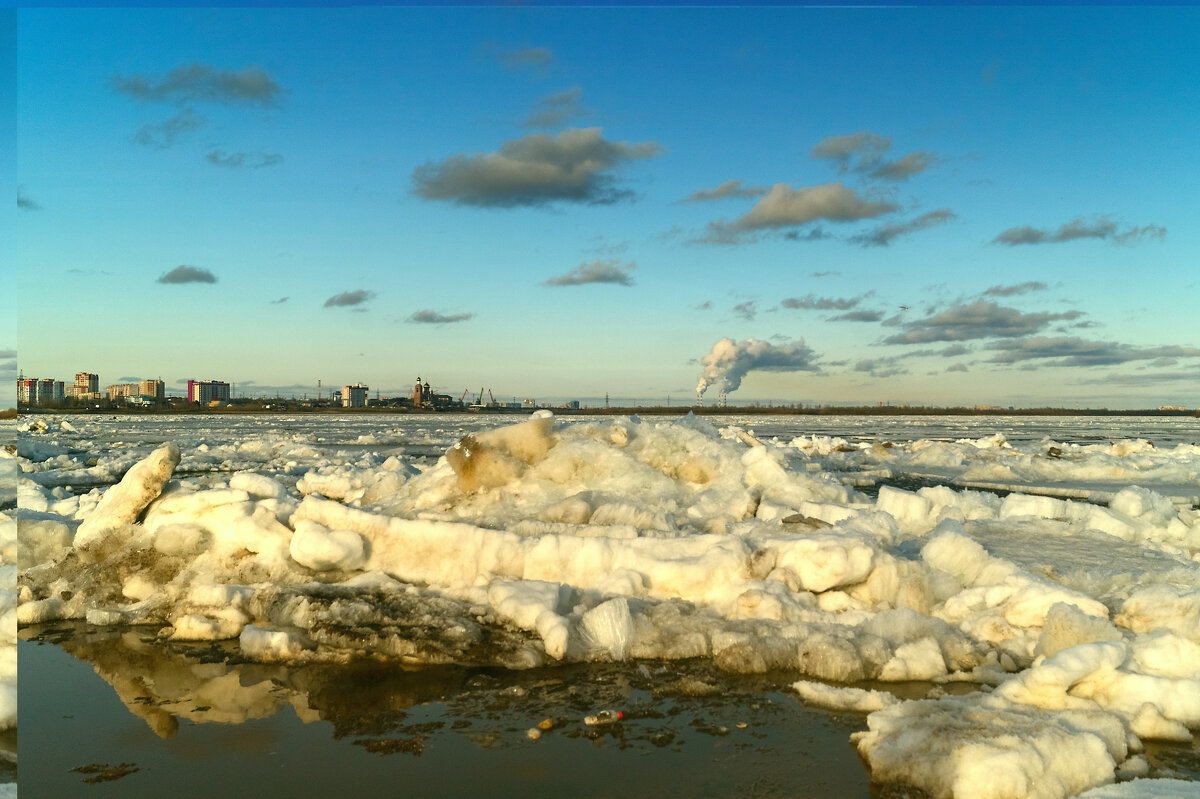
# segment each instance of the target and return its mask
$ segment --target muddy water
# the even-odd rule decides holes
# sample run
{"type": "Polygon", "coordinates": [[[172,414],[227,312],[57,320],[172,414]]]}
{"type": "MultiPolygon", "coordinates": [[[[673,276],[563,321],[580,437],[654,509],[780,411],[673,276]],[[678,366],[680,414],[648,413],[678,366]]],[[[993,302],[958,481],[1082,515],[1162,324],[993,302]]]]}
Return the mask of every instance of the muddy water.
{"type": "Polygon", "coordinates": [[[787,688],[793,675],[729,676],[700,663],[657,663],[574,666],[520,672],[457,668],[413,670],[378,662],[284,667],[236,662],[236,653],[217,647],[167,647],[139,630],[91,630],[78,624],[26,629],[19,644],[21,721],[20,793],[22,797],[190,797],[272,795],[299,797],[355,796],[498,797],[729,797],[872,796],[868,777],[848,737],[865,726],[864,717],[805,708],[787,688]],[[605,707],[623,710],[625,719],[606,729],[587,728],[583,716],[605,707]],[[553,726],[534,741],[527,732],[548,718],[553,726]]]}

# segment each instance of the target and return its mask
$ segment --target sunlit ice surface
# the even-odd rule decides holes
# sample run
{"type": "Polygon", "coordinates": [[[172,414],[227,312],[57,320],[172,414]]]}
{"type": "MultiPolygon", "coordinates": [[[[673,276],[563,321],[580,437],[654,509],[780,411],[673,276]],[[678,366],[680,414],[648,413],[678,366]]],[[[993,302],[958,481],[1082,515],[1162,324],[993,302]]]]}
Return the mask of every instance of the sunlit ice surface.
{"type": "Polygon", "coordinates": [[[1146,754],[1161,742],[1184,744],[1200,724],[1200,450],[1195,419],[896,417],[556,417],[542,412],[529,417],[31,417],[20,420],[17,620],[31,631],[68,621],[99,630],[136,630],[142,645],[217,646],[229,663],[350,665],[369,658],[410,666],[501,667],[508,673],[592,664],[701,663],[723,675],[789,674],[799,702],[864,715],[852,739],[877,784],[917,787],[933,796],[1074,796],[1095,789],[1150,796],[1181,775],[1146,754]],[[926,685],[918,696],[898,687],[926,685]]]}

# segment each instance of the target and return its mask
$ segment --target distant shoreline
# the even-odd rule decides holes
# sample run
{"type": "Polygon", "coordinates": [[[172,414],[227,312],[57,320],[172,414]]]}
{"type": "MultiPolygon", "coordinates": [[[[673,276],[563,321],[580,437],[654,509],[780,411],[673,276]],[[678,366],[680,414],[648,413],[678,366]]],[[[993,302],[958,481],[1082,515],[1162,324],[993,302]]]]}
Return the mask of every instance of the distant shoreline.
{"type": "MultiPolygon", "coordinates": [[[[802,408],[771,406],[697,407],[693,406],[616,406],[607,408],[546,408],[557,415],[614,416],[640,415],[645,416],[684,416],[688,413],[705,416],[783,415],[790,416],[1080,416],[1200,417],[1200,410],[1031,408],[947,408],[888,406],[826,406],[802,408]]],[[[462,414],[476,416],[527,416],[535,409],[505,409],[474,412],[456,409],[443,411],[417,410],[406,408],[266,408],[234,405],[220,408],[201,407],[93,409],[61,409],[37,407],[20,409],[20,415],[102,415],[141,416],[168,415],[405,415],[438,416],[450,414],[462,414]]],[[[13,418],[12,414],[0,418],[13,418]]]]}

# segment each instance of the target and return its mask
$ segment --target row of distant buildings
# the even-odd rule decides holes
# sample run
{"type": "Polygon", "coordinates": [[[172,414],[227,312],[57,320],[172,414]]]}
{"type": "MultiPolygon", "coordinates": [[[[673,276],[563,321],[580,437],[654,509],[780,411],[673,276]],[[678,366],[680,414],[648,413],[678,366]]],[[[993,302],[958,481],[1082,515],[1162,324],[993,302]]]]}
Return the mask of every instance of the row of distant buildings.
{"type": "Polygon", "coordinates": [[[499,403],[488,391],[488,402],[484,401],[483,391],[471,402],[467,401],[469,391],[464,391],[460,397],[434,392],[429,382],[417,377],[416,382],[408,396],[397,398],[371,399],[369,386],[359,383],[345,385],[331,393],[329,401],[332,405],[350,408],[377,406],[382,407],[407,407],[430,410],[451,410],[465,408],[469,410],[506,410],[519,409],[532,410],[538,407],[534,399],[527,399],[520,403],[499,403]]]}
{"type": "MultiPolygon", "coordinates": [[[[17,400],[20,404],[36,406],[56,405],[69,401],[84,402],[106,400],[131,404],[149,405],[166,401],[165,383],[161,378],[106,385],[102,393],[98,374],[79,372],[71,384],[51,378],[27,378],[22,374],[18,380],[17,400]]],[[[231,385],[226,381],[187,379],[184,400],[203,405],[225,404],[231,401],[231,385]]],[[[334,392],[334,401],[345,407],[364,407],[368,405],[369,387],[360,383],[344,386],[340,393],[334,392]]],[[[429,385],[424,386],[424,403],[429,405],[431,398],[429,385]]]]}
{"type": "MultiPolygon", "coordinates": [[[[18,380],[18,404],[26,406],[46,406],[107,401],[129,405],[149,406],[167,402],[179,402],[179,397],[166,398],[166,385],[160,378],[107,385],[101,392],[99,375],[80,371],[70,384],[51,378],[26,378],[23,373],[18,380]]],[[[486,398],[482,389],[477,396],[466,391],[459,397],[433,392],[429,382],[418,377],[409,396],[370,399],[370,387],[358,381],[331,391],[326,401],[322,399],[319,386],[316,402],[305,400],[304,405],[353,408],[380,407],[408,407],[431,410],[531,410],[538,407],[534,400],[506,403],[497,401],[488,390],[486,398]]],[[[225,381],[187,379],[184,401],[212,407],[232,402],[231,384],[225,381]]]]}
{"type": "Polygon", "coordinates": [[[98,374],[82,372],[75,375],[74,382],[69,384],[53,378],[26,378],[23,374],[18,378],[17,395],[18,402],[30,405],[46,405],[68,401],[84,401],[138,397],[144,397],[151,401],[165,398],[165,383],[160,380],[145,380],[134,383],[117,384],[108,386],[101,393],[98,374]]]}
{"type": "MultiPolygon", "coordinates": [[[[75,375],[74,382],[70,384],[51,378],[26,378],[23,374],[18,378],[17,397],[19,403],[27,405],[44,406],[72,401],[83,402],[107,400],[132,404],[152,404],[166,401],[166,383],[160,379],[151,379],[107,385],[101,392],[99,376],[93,373],[81,372],[75,375]]],[[[230,385],[222,381],[199,381],[188,379],[186,400],[206,404],[216,401],[230,401],[230,385]]]]}
{"type": "MultiPolygon", "coordinates": [[[[344,385],[340,390],[332,392],[329,402],[342,407],[350,408],[367,407],[373,404],[369,396],[370,390],[368,386],[360,382],[350,385],[344,385]]],[[[423,385],[419,376],[408,398],[412,408],[442,408],[451,406],[454,401],[452,396],[441,394],[433,394],[430,384],[426,381],[423,385]]]]}
{"type": "MultiPolygon", "coordinates": [[[[149,405],[166,401],[166,386],[162,379],[153,379],[107,385],[101,392],[99,376],[93,373],[81,372],[75,375],[74,382],[70,384],[51,378],[27,378],[22,374],[18,380],[17,400],[20,404],[36,406],[55,405],[70,401],[83,402],[106,400],[134,405],[149,405]]],[[[231,385],[226,381],[187,379],[184,399],[188,402],[204,405],[216,405],[229,403],[231,399],[231,385]]],[[[364,407],[368,405],[369,387],[360,383],[344,386],[340,392],[334,392],[333,401],[345,407],[364,407]]],[[[432,398],[426,382],[423,395],[424,404],[430,404],[432,398]]],[[[414,397],[423,397],[418,393],[414,392],[414,397]]],[[[417,405],[421,406],[421,399],[417,399],[417,405]]]]}
{"type": "Polygon", "coordinates": [[[85,400],[100,398],[98,375],[87,373],[77,373],[73,384],[67,386],[64,381],[51,378],[26,378],[23,373],[18,377],[17,396],[18,402],[33,405],[43,405],[63,401],[68,398],[85,400]]]}
{"type": "MultiPolygon", "coordinates": [[[[369,386],[359,383],[343,386],[340,391],[334,391],[330,399],[334,404],[349,408],[366,407],[372,404],[369,395],[369,386]]],[[[412,408],[430,408],[448,406],[454,401],[449,395],[433,394],[430,385],[427,381],[423,384],[419,376],[409,398],[412,408]]]]}

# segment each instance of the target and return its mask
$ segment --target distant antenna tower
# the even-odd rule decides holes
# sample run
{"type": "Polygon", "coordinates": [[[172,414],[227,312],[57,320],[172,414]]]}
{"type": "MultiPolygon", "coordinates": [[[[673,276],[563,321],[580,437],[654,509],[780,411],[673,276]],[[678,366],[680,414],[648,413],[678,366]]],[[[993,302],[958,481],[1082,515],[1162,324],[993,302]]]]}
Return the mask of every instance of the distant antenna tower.
{"type": "Polygon", "coordinates": [[[321,392],[322,384],[321,379],[318,379],[318,384],[317,401],[320,402],[321,396],[321,392]]]}
{"type": "Polygon", "coordinates": [[[605,402],[605,408],[608,409],[609,407],[609,396],[607,392],[606,391],[605,402]]]}

